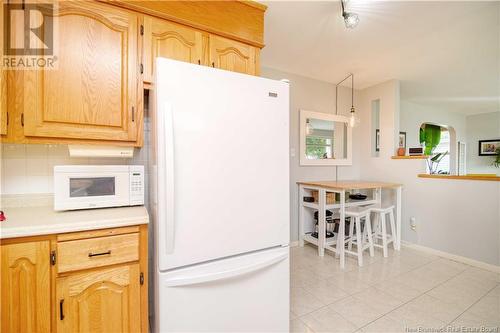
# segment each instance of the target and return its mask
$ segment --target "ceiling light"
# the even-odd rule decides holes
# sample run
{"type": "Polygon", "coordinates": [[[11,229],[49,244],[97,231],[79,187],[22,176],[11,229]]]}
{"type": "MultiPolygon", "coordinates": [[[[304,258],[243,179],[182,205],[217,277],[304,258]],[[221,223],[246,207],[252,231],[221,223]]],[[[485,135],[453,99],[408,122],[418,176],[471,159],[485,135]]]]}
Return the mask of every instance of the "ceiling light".
{"type": "Polygon", "coordinates": [[[359,22],[359,18],[358,14],[346,12],[343,14],[345,25],[346,27],[351,29],[356,27],[357,26],[359,22]]]}
{"type": "Polygon", "coordinates": [[[359,22],[359,18],[358,14],[350,12],[345,11],[345,0],[341,0],[342,17],[343,17],[346,28],[352,29],[356,27],[357,26],[359,22]]]}

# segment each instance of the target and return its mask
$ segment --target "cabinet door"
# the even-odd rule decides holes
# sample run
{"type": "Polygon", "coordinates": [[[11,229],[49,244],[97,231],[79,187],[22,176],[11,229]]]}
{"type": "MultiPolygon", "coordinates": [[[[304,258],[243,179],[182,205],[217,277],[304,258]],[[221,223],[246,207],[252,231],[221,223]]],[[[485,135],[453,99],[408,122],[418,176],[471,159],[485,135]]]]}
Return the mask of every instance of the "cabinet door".
{"type": "MultiPolygon", "coordinates": [[[[7,73],[5,69],[0,64],[0,123],[0,135],[7,135],[7,116],[8,118],[7,111],[7,73]]],[[[0,33],[0,56],[3,56],[4,52],[3,47],[4,42],[3,37],[4,33],[0,33]]],[[[0,17],[3,18],[4,14],[3,10],[4,5],[3,0],[0,4],[0,17]]],[[[3,25],[3,20],[1,24],[3,25]]]]}
{"type": "Polygon", "coordinates": [[[210,62],[211,66],[218,68],[252,75],[256,75],[256,48],[251,46],[215,35],[210,35],[210,62]]]}
{"type": "Polygon", "coordinates": [[[125,141],[136,141],[140,118],[138,114],[138,50],[137,46],[138,34],[138,15],[112,6],[86,1],[60,1],[54,17],[57,27],[54,35],[55,53],[57,57],[54,69],[26,71],[24,81],[24,132],[25,136],[125,141]]]}
{"type": "Polygon", "coordinates": [[[0,70],[0,125],[0,135],[7,135],[8,114],[7,107],[7,74],[5,70],[1,69],[0,70]]]}
{"type": "Polygon", "coordinates": [[[157,57],[163,57],[181,61],[199,64],[206,64],[207,61],[204,59],[204,55],[209,53],[203,51],[207,44],[207,36],[194,29],[163,20],[150,17],[144,17],[144,82],[152,82],[154,71],[154,62],[157,57]]]}
{"type": "Polygon", "coordinates": [[[58,315],[57,332],[64,332],[141,332],[139,270],[139,264],[124,266],[71,275],[57,279],[56,286],[58,315]]]}
{"type": "Polygon", "coordinates": [[[40,241],[5,245],[0,246],[1,256],[1,332],[34,332],[41,333],[50,331],[50,308],[51,304],[50,295],[50,241],[40,241]]]}

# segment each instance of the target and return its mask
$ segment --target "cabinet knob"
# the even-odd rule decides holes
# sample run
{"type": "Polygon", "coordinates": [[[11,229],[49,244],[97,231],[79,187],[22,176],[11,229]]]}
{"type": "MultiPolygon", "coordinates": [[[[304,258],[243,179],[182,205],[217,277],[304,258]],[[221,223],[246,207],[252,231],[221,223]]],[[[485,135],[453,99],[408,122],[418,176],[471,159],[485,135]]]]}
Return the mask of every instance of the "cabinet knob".
{"type": "Polygon", "coordinates": [[[215,62],[212,62],[212,67],[216,68],[215,67],[215,62]]]}

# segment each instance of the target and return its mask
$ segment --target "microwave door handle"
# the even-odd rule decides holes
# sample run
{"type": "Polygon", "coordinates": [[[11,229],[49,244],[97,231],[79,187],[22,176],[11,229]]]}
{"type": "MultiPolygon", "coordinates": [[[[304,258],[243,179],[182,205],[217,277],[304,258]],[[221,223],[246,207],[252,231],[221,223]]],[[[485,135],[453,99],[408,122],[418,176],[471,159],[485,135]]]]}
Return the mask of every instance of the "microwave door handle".
{"type": "Polygon", "coordinates": [[[174,183],[175,178],[174,169],[174,140],[172,107],[169,103],[165,103],[163,110],[159,110],[158,114],[160,127],[159,136],[160,141],[157,148],[159,153],[158,180],[158,193],[159,199],[157,203],[159,228],[160,235],[165,235],[165,242],[161,242],[164,248],[162,249],[166,254],[170,254],[174,253],[175,231],[174,194],[175,194],[174,183]]]}

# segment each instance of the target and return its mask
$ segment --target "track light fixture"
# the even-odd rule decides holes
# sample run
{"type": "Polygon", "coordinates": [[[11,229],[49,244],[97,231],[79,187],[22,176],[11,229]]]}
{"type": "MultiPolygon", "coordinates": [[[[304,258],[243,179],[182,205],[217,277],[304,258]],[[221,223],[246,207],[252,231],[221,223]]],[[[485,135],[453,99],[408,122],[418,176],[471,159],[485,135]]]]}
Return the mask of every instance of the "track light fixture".
{"type": "Polygon", "coordinates": [[[346,1],[348,0],[341,0],[342,17],[343,17],[346,28],[352,29],[356,27],[357,26],[359,22],[359,18],[358,14],[350,12],[347,12],[345,9],[346,1]]]}

